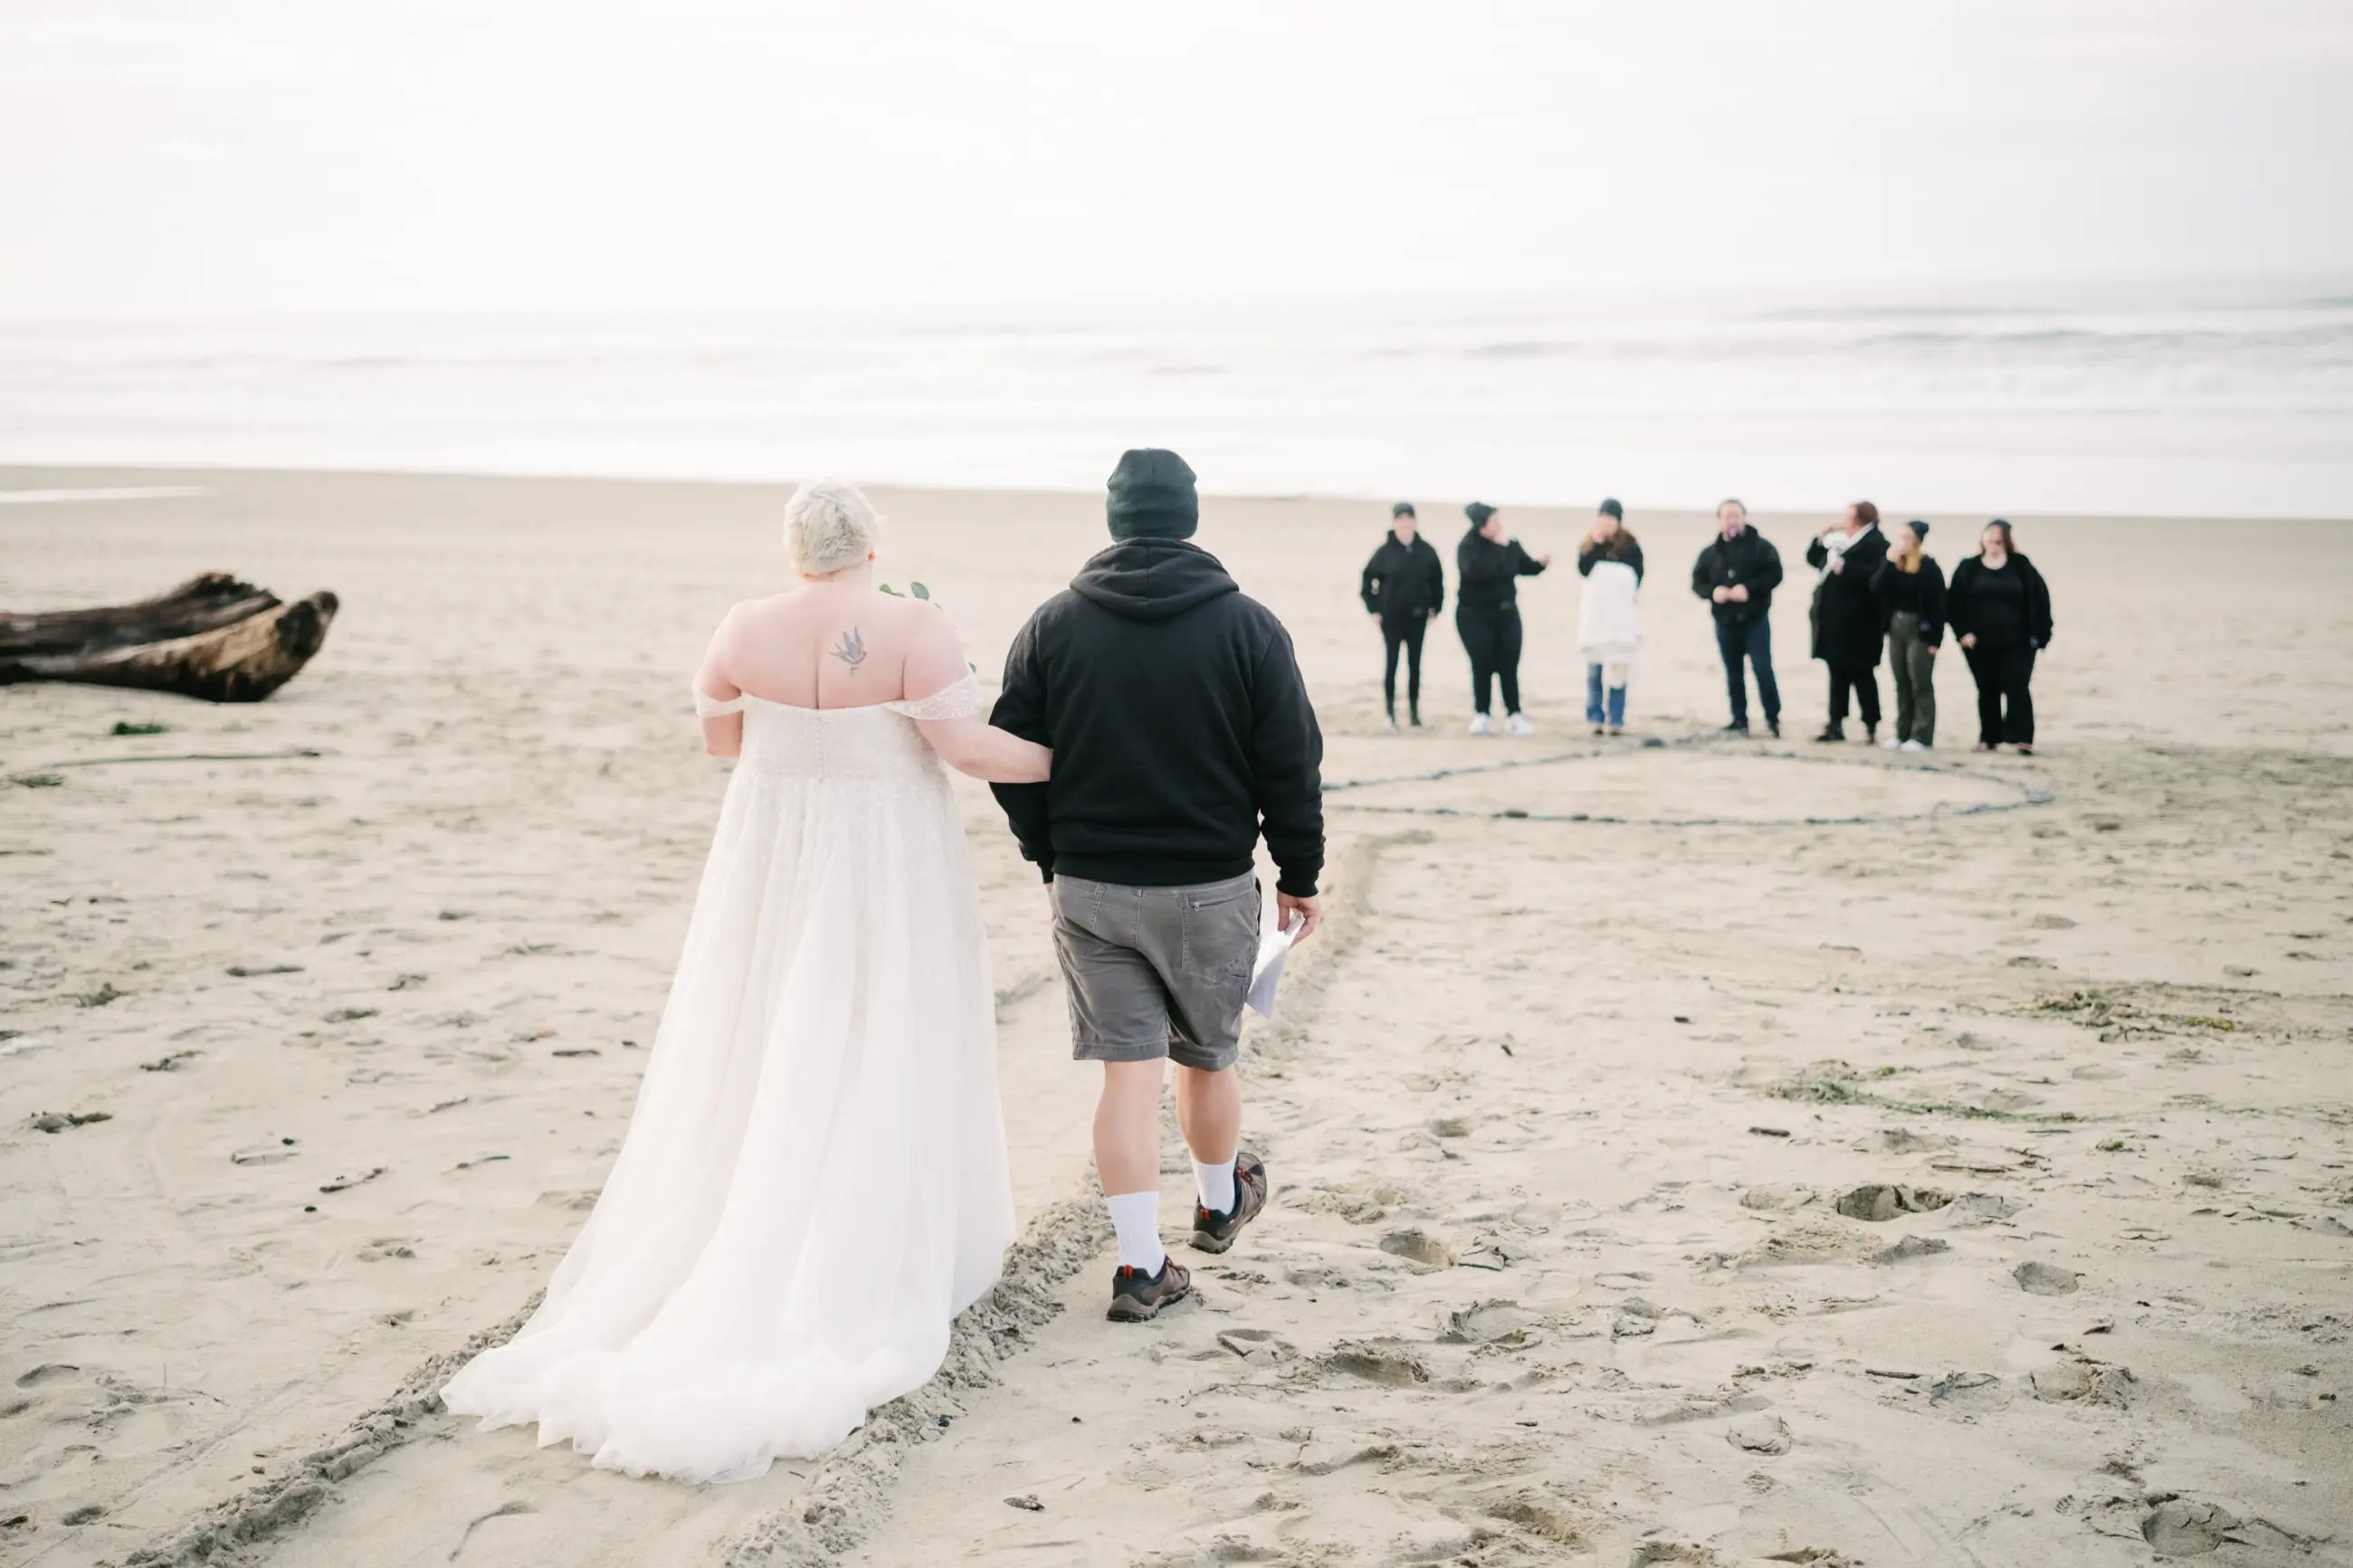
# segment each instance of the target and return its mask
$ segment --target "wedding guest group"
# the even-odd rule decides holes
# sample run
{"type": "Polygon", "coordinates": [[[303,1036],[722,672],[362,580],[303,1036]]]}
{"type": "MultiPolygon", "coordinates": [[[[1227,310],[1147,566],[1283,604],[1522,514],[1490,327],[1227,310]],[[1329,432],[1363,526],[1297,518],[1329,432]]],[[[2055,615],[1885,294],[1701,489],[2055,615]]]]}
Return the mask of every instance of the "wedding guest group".
{"type": "Polygon", "coordinates": [[[1642,630],[1638,601],[1644,560],[1640,543],[1624,524],[1622,504],[1613,498],[1600,502],[1594,525],[1578,551],[1577,572],[1586,581],[1579,605],[1577,646],[1587,665],[1587,721],[1597,735],[1624,733],[1628,687],[1640,653],[1642,630]]]}
{"type": "MultiPolygon", "coordinates": [[[[1961,648],[1978,692],[1979,749],[2031,752],[2036,740],[2031,674],[2052,632],[2050,587],[2031,562],[2015,551],[2010,524],[1996,519],[1949,577],[1926,547],[1931,524],[1922,519],[1885,527],[1876,504],[1859,500],[1809,542],[1804,556],[1816,574],[1809,605],[1810,652],[1828,669],[1828,710],[1818,742],[1844,742],[1851,716],[1862,725],[1862,739],[1895,752],[1927,752],[1936,743],[1936,665],[1948,637],[1961,648]],[[1894,720],[1884,735],[1877,671],[1883,657],[1889,669],[1894,720]]],[[[1455,615],[1472,679],[1472,734],[1531,735],[1520,680],[1525,632],[1518,581],[1541,574],[1553,562],[1514,538],[1498,508],[1475,500],[1464,509],[1470,527],[1457,546],[1455,615]],[[1498,726],[1493,703],[1500,688],[1504,718],[1498,726]]],[[[1692,566],[1691,591],[1709,605],[1730,711],[1721,733],[1743,737],[1751,731],[1751,680],[1765,731],[1780,737],[1781,701],[1772,654],[1771,609],[1785,573],[1779,551],[1750,521],[1743,501],[1731,497],[1716,508],[1715,532],[1692,566]]],[[[1630,688],[1642,660],[1644,552],[1617,499],[1604,499],[1578,548],[1575,646],[1586,677],[1585,719],[1597,737],[1625,733],[1630,688]]],[[[1414,503],[1400,500],[1358,580],[1359,598],[1384,641],[1383,705],[1391,727],[1398,727],[1398,669],[1404,656],[1407,724],[1421,728],[1421,657],[1426,628],[1445,605],[1445,574],[1439,553],[1419,532],[1414,503]]]]}
{"type": "Polygon", "coordinates": [[[1493,733],[1492,705],[1495,689],[1500,685],[1507,731],[1515,735],[1532,734],[1534,727],[1522,711],[1519,670],[1524,637],[1515,590],[1518,578],[1540,574],[1551,564],[1552,555],[1533,556],[1507,531],[1498,509],[1475,500],[1464,509],[1471,525],[1457,549],[1457,627],[1472,666],[1474,711],[1469,731],[1482,735],[1493,733]]]}
{"type": "Polygon", "coordinates": [[[1852,692],[1868,740],[1875,741],[1881,714],[1876,676],[1884,633],[1881,606],[1874,589],[1875,574],[1888,552],[1876,506],[1865,500],[1849,506],[1842,522],[1822,531],[1808,545],[1807,563],[1820,573],[1811,605],[1812,653],[1829,670],[1828,720],[1817,742],[1842,741],[1852,692]]]}
{"type": "Polygon", "coordinates": [[[1411,726],[1422,726],[1419,710],[1423,644],[1427,625],[1441,612],[1444,595],[1444,570],[1435,548],[1419,535],[1417,513],[1411,502],[1399,501],[1392,509],[1391,529],[1365,566],[1360,578],[1360,596],[1367,613],[1381,633],[1385,649],[1383,689],[1385,710],[1391,727],[1397,727],[1397,677],[1401,649],[1406,657],[1408,678],[1408,713],[1411,726]]]}

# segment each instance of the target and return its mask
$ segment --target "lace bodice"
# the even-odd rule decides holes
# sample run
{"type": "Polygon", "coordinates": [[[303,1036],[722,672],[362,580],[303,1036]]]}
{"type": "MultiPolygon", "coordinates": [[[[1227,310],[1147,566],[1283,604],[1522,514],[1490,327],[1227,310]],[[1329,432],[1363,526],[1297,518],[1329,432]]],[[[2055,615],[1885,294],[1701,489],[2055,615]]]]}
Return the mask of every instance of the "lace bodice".
{"type": "Polygon", "coordinates": [[[694,691],[695,712],[705,719],[740,711],[744,717],[741,765],[766,773],[795,777],[892,779],[938,776],[944,770],[915,724],[980,716],[987,709],[978,679],[968,673],[964,679],[926,697],[847,708],[818,710],[772,701],[747,693],[725,701],[694,691]]]}

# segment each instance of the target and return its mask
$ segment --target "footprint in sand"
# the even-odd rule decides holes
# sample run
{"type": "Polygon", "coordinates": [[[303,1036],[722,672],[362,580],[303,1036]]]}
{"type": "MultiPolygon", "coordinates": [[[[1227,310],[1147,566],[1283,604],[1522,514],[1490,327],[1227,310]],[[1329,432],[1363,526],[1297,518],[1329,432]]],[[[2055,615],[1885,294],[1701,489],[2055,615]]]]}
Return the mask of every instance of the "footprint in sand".
{"type": "Polygon", "coordinates": [[[2126,1409],[2141,1393],[2141,1383],[2129,1368],[2080,1360],[2035,1370],[2028,1380],[2035,1397],[2045,1402],[2094,1404],[2126,1409]]]}
{"type": "Polygon", "coordinates": [[[2200,1555],[2216,1552],[2243,1522],[2219,1506],[2170,1496],[2158,1503],[2143,1520],[2141,1529],[2145,1541],[2161,1556],[2200,1555]]]}
{"type": "Polygon", "coordinates": [[[1535,1342],[1541,1318],[1509,1300],[1493,1300],[1447,1313],[1445,1327],[1440,1337],[1442,1342],[1492,1344],[1518,1349],[1535,1342]]]}
{"type": "Polygon", "coordinates": [[[1416,1357],[1402,1351],[1374,1344],[1344,1342],[1332,1352],[1317,1359],[1317,1364],[1329,1372],[1391,1387],[1410,1387],[1429,1383],[1431,1376],[1426,1365],[1416,1357]]]}
{"type": "Polygon", "coordinates": [[[1442,1268],[1454,1267],[1458,1255],[1441,1240],[1418,1227],[1388,1234],[1379,1242],[1379,1250],[1427,1268],[1442,1268]]]}
{"type": "Polygon", "coordinates": [[[1839,1214],[1847,1217],[1873,1223],[1887,1222],[1901,1215],[1930,1212],[1946,1207],[1952,1200],[1951,1195],[1935,1188],[1916,1188],[1905,1184],[1876,1184],[1859,1186],[1841,1195],[1834,1205],[1839,1214]]]}
{"type": "Polygon", "coordinates": [[[2021,1289],[2031,1294],[2049,1297],[2073,1293],[2079,1289],[2080,1276],[2074,1272],[2037,1261],[2020,1264],[2013,1271],[2013,1278],[2021,1289]]]}
{"type": "Polygon", "coordinates": [[[1734,1424],[1725,1433],[1727,1442],[1736,1448],[1765,1455],[1779,1455],[1788,1452],[1794,1445],[1794,1438],[1787,1424],[1778,1415],[1768,1412],[1754,1415],[1734,1424]]]}

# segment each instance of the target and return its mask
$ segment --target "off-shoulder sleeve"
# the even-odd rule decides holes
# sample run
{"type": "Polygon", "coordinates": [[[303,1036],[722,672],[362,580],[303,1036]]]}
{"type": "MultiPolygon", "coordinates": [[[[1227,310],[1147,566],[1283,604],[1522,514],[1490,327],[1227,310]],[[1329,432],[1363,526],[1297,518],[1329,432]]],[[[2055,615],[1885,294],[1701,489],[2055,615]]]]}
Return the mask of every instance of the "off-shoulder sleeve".
{"type": "Polygon", "coordinates": [[[740,694],[734,699],[723,700],[703,693],[697,685],[693,689],[694,709],[698,719],[710,719],[743,711],[750,699],[745,695],[740,694]]]}
{"type": "Polygon", "coordinates": [[[920,723],[978,717],[987,710],[984,696],[976,676],[967,672],[962,679],[923,698],[897,700],[883,705],[892,710],[920,723]]]}

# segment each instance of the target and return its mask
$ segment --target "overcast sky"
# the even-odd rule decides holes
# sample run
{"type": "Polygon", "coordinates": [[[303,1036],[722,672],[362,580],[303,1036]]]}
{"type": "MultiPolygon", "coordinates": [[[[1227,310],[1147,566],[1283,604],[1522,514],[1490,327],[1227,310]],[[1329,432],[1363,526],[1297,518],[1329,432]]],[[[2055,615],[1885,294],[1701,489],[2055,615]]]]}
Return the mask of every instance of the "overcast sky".
{"type": "Polygon", "coordinates": [[[1887,285],[2216,274],[2353,275],[2353,12],[2347,0],[1907,0],[1505,5],[1463,0],[1191,0],[1185,5],[629,0],[0,0],[0,314],[133,316],[295,310],[1026,301],[1145,295],[1556,289],[1631,285],[1887,285]]]}

